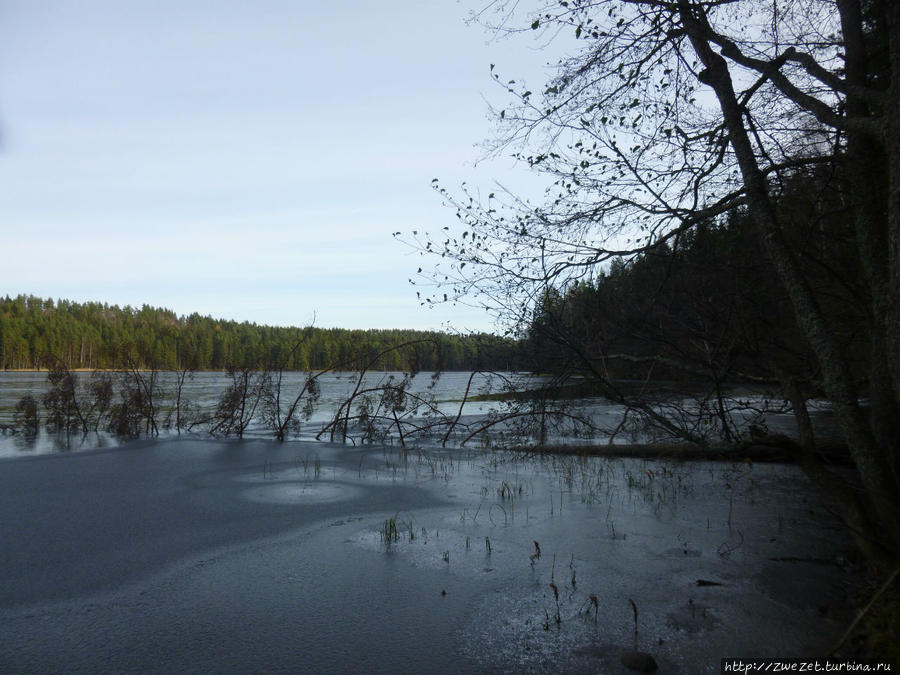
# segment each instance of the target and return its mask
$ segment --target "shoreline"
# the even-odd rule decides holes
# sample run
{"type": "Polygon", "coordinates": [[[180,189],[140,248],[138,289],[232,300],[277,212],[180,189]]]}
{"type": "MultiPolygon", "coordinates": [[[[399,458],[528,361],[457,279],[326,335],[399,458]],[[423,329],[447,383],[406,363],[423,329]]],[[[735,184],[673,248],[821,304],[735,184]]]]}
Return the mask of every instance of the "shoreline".
{"type": "MultiPolygon", "coordinates": [[[[757,443],[747,445],[700,447],[685,443],[572,444],[562,443],[530,446],[516,445],[481,448],[473,446],[442,446],[438,444],[419,443],[409,445],[405,449],[410,452],[421,449],[448,452],[472,450],[492,452],[496,451],[513,453],[527,457],[554,456],[618,459],[635,459],[686,462],[743,463],[751,465],[755,463],[797,465],[797,459],[787,448],[757,443]]],[[[302,443],[332,447],[335,442],[296,438],[279,441],[273,436],[261,436],[249,435],[243,438],[220,438],[199,434],[184,433],[180,435],[119,439],[113,438],[116,444],[108,446],[94,446],[89,441],[78,447],[53,450],[49,452],[34,452],[30,449],[20,448],[18,454],[0,455],[3,460],[31,457],[88,453],[96,450],[111,451],[122,450],[134,445],[186,441],[204,443],[261,443],[288,448],[302,443]]],[[[852,463],[844,445],[838,442],[826,443],[819,448],[819,455],[834,465],[852,468],[852,463]]],[[[9,425],[0,425],[0,439],[11,441],[20,434],[9,425]]],[[[402,450],[401,446],[386,444],[370,444],[362,447],[369,449],[402,450]]],[[[358,447],[351,444],[339,444],[350,450],[358,447]]]]}
{"type": "MultiPolygon", "coordinates": [[[[513,446],[496,449],[535,455],[552,455],[662,460],[765,463],[796,464],[796,459],[787,448],[759,443],[754,443],[747,445],[700,447],[685,443],[628,443],[593,445],[551,444],[532,446],[513,446]]],[[[844,445],[839,442],[823,442],[818,452],[832,463],[851,465],[849,456],[844,445]]]]}

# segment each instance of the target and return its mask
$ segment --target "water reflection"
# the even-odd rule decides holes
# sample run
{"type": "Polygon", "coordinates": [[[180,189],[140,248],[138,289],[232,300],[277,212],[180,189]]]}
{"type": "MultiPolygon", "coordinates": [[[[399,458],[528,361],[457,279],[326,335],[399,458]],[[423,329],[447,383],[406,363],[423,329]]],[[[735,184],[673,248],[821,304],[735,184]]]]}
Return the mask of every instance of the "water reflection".
{"type": "Polygon", "coordinates": [[[93,449],[117,447],[121,443],[113,436],[104,432],[90,432],[86,434],[76,433],[52,433],[40,428],[36,433],[16,433],[8,431],[0,436],[0,457],[19,456],[23,454],[43,454],[74,451],[85,449],[93,449]]]}
{"type": "MultiPolygon", "coordinates": [[[[0,457],[31,453],[35,454],[114,446],[120,443],[114,436],[103,432],[57,434],[48,432],[42,427],[46,411],[40,408],[37,414],[42,417],[38,433],[30,436],[12,432],[18,402],[29,396],[39,402],[48,389],[47,372],[0,372],[0,428],[6,432],[0,435],[0,457]]],[[[469,401],[461,408],[460,403],[468,388],[469,397],[500,391],[504,380],[512,380],[520,388],[527,388],[542,379],[530,375],[507,373],[496,376],[476,373],[469,389],[470,372],[447,372],[435,380],[430,373],[423,372],[414,377],[408,392],[416,395],[433,397],[435,413],[449,417],[485,415],[498,407],[497,401],[469,401]]],[[[301,423],[298,438],[310,440],[333,418],[340,405],[353,393],[358,383],[358,373],[327,373],[319,377],[320,395],[310,418],[301,423]]],[[[214,410],[222,394],[233,381],[224,373],[200,372],[191,375],[184,381],[181,405],[198,411],[201,416],[214,410]]],[[[173,404],[178,373],[160,372],[159,379],[162,419],[173,404]]],[[[284,372],[281,389],[287,400],[301,390],[308,374],[299,372],[284,372]]],[[[393,377],[395,382],[402,378],[402,373],[373,372],[366,375],[360,389],[384,386],[393,377]]],[[[272,434],[259,419],[253,419],[244,435],[251,438],[271,438],[272,434]]],[[[77,390],[86,390],[91,377],[89,372],[74,372],[77,390]]],[[[161,436],[178,435],[178,431],[161,429],[161,436]]],[[[202,435],[205,427],[201,424],[194,428],[196,434],[202,435]]]]}
{"type": "MultiPolygon", "coordinates": [[[[298,419],[292,438],[302,440],[341,440],[342,424],[357,423],[357,428],[348,430],[362,443],[404,444],[403,434],[409,432],[416,442],[489,447],[528,442],[535,439],[552,444],[640,443],[655,440],[640,414],[626,416],[624,407],[598,398],[567,400],[561,417],[546,409],[502,417],[503,402],[479,395],[499,393],[511,383],[518,390],[533,389],[548,379],[524,373],[486,374],[448,371],[435,380],[429,372],[420,373],[403,389],[396,384],[403,381],[403,373],[369,372],[360,383],[358,373],[324,373],[317,375],[320,394],[308,418],[298,419]],[[394,397],[357,398],[345,408],[346,422],[334,419],[337,411],[358,391],[376,391],[393,383],[394,397]],[[406,407],[398,416],[392,406],[397,396],[406,407]]],[[[47,373],[5,372],[0,373],[0,429],[7,428],[0,438],[0,457],[116,446],[121,442],[106,432],[56,435],[43,429],[31,436],[11,432],[18,403],[28,396],[39,402],[48,388],[47,373]]],[[[232,381],[226,373],[204,372],[189,375],[181,390],[180,409],[192,411],[198,419],[209,418],[232,381]]],[[[181,425],[181,429],[165,429],[178,389],[178,373],[158,372],[159,391],[155,395],[161,436],[205,436],[210,426],[209,421],[181,425]]],[[[292,397],[302,390],[309,373],[285,372],[281,381],[282,414],[292,397]]],[[[794,433],[792,415],[775,411],[767,415],[764,423],[772,433],[794,433]]],[[[244,438],[272,438],[273,430],[260,413],[250,421],[243,433],[244,438]]],[[[696,414],[689,401],[675,401],[675,413],[659,412],[670,419],[696,414]]],[[[827,415],[814,413],[813,420],[818,432],[833,436],[827,415]]],[[[78,391],[87,391],[92,373],[74,373],[78,391]]],[[[753,420],[737,413],[734,422],[743,429],[753,420]]],[[[46,417],[47,413],[41,405],[36,414],[46,417]]],[[[768,406],[767,400],[747,409],[768,406]]]]}

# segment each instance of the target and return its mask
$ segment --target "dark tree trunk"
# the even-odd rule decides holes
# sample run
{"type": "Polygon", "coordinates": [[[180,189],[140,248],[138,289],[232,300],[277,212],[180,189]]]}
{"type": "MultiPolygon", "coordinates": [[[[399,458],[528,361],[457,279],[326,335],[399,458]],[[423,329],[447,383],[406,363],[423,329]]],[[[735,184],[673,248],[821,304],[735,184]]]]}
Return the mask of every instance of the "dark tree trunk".
{"type": "MultiPolygon", "coordinates": [[[[742,177],[750,213],[762,238],[765,250],[793,306],[798,324],[804,332],[821,370],[822,386],[836,414],[845,440],[866,492],[878,530],[864,533],[866,539],[880,539],[893,557],[900,557],[900,501],[888,458],[889,450],[879,444],[859,403],[859,397],[847,359],[782,229],[767,184],[756,157],[744,121],[742,109],[735,92],[727,61],[710,44],[711,31],[702,7],[684,2],[679,5],[680,19],[705,70],[700,75],[701,80],[712,88],[717,98],[742,177]]],[[[889,349],[896,353],[900,348],[898,326],[893,314],[900,299],[900,293],[894,293],[891,313],[887,320],[889,349]]],[[[900,291],[900,270],[896,270],[894,221],[888,235],[891,254],[891,291],[900,291]]],[[[895,199],[898,187],[892,176],[891,199],[895,199]]],[[[893,208],[892,218],[895,222],[900,209],[893,208]]],[[[899,16],[900,10],[889,10],[899,16]]]]}

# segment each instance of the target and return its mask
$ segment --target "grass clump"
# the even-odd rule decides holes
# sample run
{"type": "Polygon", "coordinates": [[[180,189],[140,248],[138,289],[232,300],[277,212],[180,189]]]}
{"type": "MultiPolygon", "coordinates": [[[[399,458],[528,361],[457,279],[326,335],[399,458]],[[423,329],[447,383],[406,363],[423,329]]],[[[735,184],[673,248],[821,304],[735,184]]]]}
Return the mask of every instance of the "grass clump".
{"type": "Polygon", "coordinates": [[[382,541],[389,550],[392,544],[398,542],[400,538],[400,531],[398,527],[397,517],[395,516],[385,520],[379,532],[381,536],[382,541]]]}

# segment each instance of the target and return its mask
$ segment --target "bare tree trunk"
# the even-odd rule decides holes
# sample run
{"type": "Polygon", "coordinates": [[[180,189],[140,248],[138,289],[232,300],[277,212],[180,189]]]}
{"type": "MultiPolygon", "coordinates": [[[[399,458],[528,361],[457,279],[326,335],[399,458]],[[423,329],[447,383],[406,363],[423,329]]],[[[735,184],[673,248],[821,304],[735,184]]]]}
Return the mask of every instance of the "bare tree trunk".
{"type": "MultiPolygon", "coordinates": [[[[849,205],[853,213],[856,239],[862,265],[871,294],[870,323],[871,328],[869,393],[871,426],[878,446],[884,449],[887,464],[891,467],[893,481],[897,481],[895,458],[900,437],[900,392],[894,386],[900,380],[895,368],[891,366],[896,357],[891,355],[890,321],[896,322],[897,300],[891,284],[890,214],[898,211],[890,208],[887,196],[892,173],[888,165],[888,155],[879,139],[850,128],[847,132],[847,172],[850,189],[849,205]]],[[[860,88],[866,87],[871,79],[862,29],[863,19],[859,0],[838,0],[845,47],[846,78],[848,83],[860,88]]],[[[869,106],[851,91],[845,103],[847,115],[857,117],[871,117],[869,106]]]]}
{"type": "Polygon", "coordinates": [[[823,388],[832,404],[850,452],[870,499],[887,545],[895,556],[900,556],[900,509],[894,481],[889,479],[891,473],[858,401],[858,396],[847,360],[782,230],[766,181],[755,155],[743,118],[743,112],[736,95],[726,60],[711,48],[709,41],[711,31],[702,8],[682,2],[679,6],[680,17],[695,50],[705,69],[700,75],[700,80],[712,88],[718,100],[744,183],[750,213],[761,235],[766,253],[790,299],[799,325],[805,334],[821,368],[823,388]]]}

